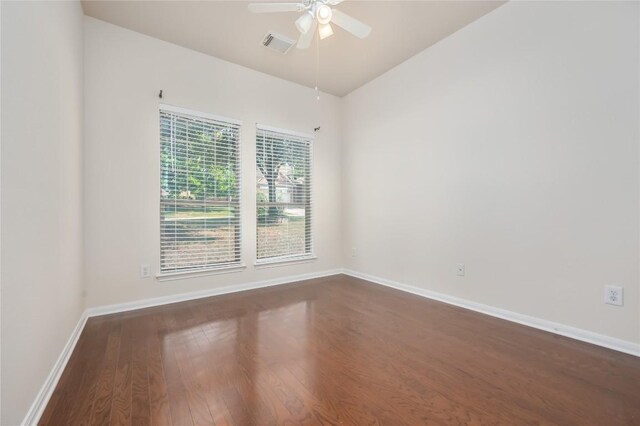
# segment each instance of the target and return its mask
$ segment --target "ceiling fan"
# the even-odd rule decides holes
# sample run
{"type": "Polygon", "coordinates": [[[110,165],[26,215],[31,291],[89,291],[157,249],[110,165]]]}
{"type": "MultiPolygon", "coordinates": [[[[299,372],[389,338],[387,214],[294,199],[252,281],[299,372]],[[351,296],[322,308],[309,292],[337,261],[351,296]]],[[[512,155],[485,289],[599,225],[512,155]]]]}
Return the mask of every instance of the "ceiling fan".
{"type": "Polygon", "coordinates": [[[301,35],[297,43],[297,48],[301,49],[305,49],[309,47],[313,39],[317,27],[320,38],[323,39],[333,34],[333,30],[330,23],[335,24],[359,38],[365,38],[371,33],[371,27],[352,17],[332,7],[337,5],[344,0],[304,0],[303,2],[295,3],[252,3],[248,5],[250,11],[256,13],[295,12],[304,12],[295,22],[296,27],[300,31],[301,35]]]}

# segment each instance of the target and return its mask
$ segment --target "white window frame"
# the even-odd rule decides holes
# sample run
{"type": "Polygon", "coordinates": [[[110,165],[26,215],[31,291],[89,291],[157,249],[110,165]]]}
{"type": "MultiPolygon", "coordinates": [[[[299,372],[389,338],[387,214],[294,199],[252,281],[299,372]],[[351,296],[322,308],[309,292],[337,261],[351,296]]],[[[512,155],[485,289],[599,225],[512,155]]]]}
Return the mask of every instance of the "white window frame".
{"type": "MultiPolygon", "coordinates": [[[[314,192],[314,180],[315,172],[314,157],[313,153],[314,149],[314,136],[306,133],[256,123],[256,130],[254,144],[257,144],[258,130],[268,131],[305,139],[309,140],[309,162],[311,181],[309,190],[310,198],[308,202],[308,207],[305,208],[305,216],[310,217],[310,231],[309,235],[310,241],[310,252],[299,255],[291,255],[258,259],[258,247],[256,242],[255,254],[256,260],[254,264],[255,268],[258,269],[313,262],[318,259],[315,252],[315,237],[314,192]],[[306,209],[308,208],[309,210],[308,215],[306,209]]],[[[256,201],[256,207],[254,210],[254,223],[256,226],[256,236],[257,238],[258,204],[256,201]]],[[[254,191],[257,191],[256,187],[254,181],[254,191]]],[[[254,199],[256,198],[256,194],[254,194],[254,199]]],[[[254,167],[257,168],[257,163],[254,167]]]]}
{"type": "MultiPolygon", "coordinates": [[[[239,272],[246,269],[246,265],[244,264],[242,234],[243,230],[242,225],[245,207],[242,198],[243,185],[242,144],[242,121],[235,119],[167,104],[160,103],[158,109],[158,118],[162,112],[174,113],[199,118],[227,123],[238,127],[237,158],[239,175],[238,190],[238,198],[239,218],[238,222],[239,230],[238,234],[239,260],[235,262],[198,268],[190,269],[182,271],[167,271],[163,272],[161,269],[162,261],[162,250],[160,241],[159,250],[158,267],[159,271],[156,275],[157,281],[168,281],[192,278],[209,275],[239,272]]],[[[162,200],[161,197],[158,201],[159,211],[158,223],[161,225],[161,219],[160,212],[162,200]]],[[[159,176],[162,172],[162,161],[159,164],[159,176]]],[[[161,141],[160,129],[158,126],[158,141],[161,141]]],[[[159,229],[159,238],[162,234],[161,229],[159,229]]],[[[162,181],[158,179],[159,184],[162,181]]]]}

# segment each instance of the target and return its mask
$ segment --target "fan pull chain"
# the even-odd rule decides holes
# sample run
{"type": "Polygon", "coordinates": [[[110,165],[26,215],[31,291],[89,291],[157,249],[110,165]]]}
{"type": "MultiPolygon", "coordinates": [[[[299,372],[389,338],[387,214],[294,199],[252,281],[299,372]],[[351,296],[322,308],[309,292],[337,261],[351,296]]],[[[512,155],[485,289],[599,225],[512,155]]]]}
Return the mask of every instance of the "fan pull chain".
{"type": "Polygon", "coordinates": [[[315,39],[316,37],[316,63],[315,84],[316,98],[319,102],[320,100],[320,94],[318,86],[319,78],[319,47],[320,49],[319,40],[320,40],[318,31],[316,29],[315,39]]]}

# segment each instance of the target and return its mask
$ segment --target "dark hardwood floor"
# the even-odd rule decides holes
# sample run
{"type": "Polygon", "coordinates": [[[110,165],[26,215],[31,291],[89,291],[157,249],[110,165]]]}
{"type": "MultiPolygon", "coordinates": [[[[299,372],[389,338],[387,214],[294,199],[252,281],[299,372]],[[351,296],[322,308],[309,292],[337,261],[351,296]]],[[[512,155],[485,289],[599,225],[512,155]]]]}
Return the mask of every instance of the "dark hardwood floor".
{"type": "Polygon", "coordinates": [[[103,424],[161,425],[222,424],[252,425],[293,424],[427,424],[431,425],[480,424],[640,425],[640,358],[619,353],[341,275],[295,284],[197,300],[90,319],[40,422],[52,425],[103,424]]]}

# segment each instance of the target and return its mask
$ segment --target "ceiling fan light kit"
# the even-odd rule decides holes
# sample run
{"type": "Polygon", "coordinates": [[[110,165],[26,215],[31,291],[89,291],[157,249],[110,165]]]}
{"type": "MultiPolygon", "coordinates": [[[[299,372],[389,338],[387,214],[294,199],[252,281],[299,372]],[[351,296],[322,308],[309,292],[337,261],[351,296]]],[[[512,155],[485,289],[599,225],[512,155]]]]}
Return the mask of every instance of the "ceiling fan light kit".
{"type": "Polygon", "coordinates": [[[327,24],[321,24],[319,27],[319,36],[321,40],[333,35],[333,30],[330,24],[326,23],[327,24]]]}
{"type": "Polygon", "coordinates": [[[371,27],[352,17],[332,7],[339,4],[344,0],[304,0],[304,2],[296,3],[251,3],[248,7],[251,12],[258,13],[291,12],[304,12],[295,22],[295,26],[301,34],[296,47],[300,49],[305,49],[309,47],[315,34],[317,27],[320,40],[330,36],[334,33],[330,23],[333,23],[359,38],[365,38],[371,33],[371,27]]]}
{"type": "Polygon", "coordinates": [[[295,22],[296,27],[301,34],[306,34],[310,29],[314,19],[313,15],[309,12],[306,12],[298,18],[295,22]]]}
{"type": "Polygon", "coordinates": [[[316,17],[319,23],[323,25],[324,25],[328,24],[331,20],[332,16],[332,12],[331,8],[327,5],[326,4],[322,4],[316,7],[316,17]]]}

